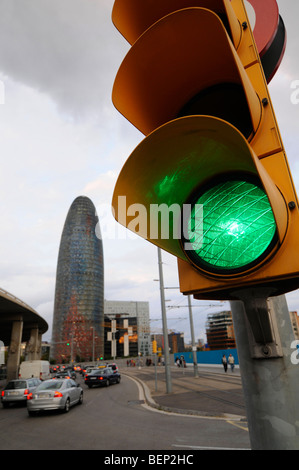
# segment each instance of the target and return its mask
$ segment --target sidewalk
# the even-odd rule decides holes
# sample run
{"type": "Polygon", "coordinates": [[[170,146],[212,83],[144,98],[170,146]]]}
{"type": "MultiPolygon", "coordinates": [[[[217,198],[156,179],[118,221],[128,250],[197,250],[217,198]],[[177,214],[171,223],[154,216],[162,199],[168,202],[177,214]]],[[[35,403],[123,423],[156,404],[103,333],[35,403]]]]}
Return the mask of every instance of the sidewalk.
{"type": "Polygon", "coordinates": [[[166,411],[203,416],[218,417],[243,420],[241,421],[246,421],[246,413],[241,380],[239,369],[235,368],[234,372],[229,371],[225,374],[223,369],[218,367],[212,368],[205,366],[199,366],[199,377],[194,377],[193,367],[179,368],[175,366],[171,367],[171,391],[167,394],[165,370],[163,366],[157,367],[157,380],[154,366],[148,367],[144,366],[140,368],[136,367],[121,367],[120,372],[123,376],[128,376],[138,381],[143,388],[146,403],[150,406],[166,411]]]}

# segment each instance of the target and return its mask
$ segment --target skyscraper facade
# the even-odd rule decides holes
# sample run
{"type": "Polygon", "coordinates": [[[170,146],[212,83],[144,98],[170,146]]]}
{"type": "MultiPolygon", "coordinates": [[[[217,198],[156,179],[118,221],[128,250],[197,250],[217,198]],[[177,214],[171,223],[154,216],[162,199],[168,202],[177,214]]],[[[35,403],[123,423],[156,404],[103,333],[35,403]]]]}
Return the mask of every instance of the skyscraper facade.
{"type": "Polygon", "coordinates": [[[103,249],[98,218],[95,207],[91,200],[84,196],[80,196],[73,201],[66,218],[61,238],[57,267],[55,297],[52,336],[51,356],[56,362],[85,361],[95,360],[103,356],[104,352],[104,272],[103,249]]]}

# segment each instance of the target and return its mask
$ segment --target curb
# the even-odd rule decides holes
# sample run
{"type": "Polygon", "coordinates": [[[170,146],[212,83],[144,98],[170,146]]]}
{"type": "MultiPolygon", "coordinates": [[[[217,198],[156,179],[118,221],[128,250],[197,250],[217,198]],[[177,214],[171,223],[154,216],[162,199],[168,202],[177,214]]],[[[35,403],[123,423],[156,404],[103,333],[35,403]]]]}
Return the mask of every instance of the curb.
{"type": "Polygon", "coordinates": [[[221,419],[228,420],[226,419],[237,421],[247,422],[247,418],[245,416],[232,414],[222,413],[221,414],[217,413],[194,410],[189,410],[170,407],[158,404],[153,398],[149,388],[141,379],[137,378],[125,373],[121,374],[125,376],[134,381],[142,388],[143,396],[145,403],[149,406],[159,411],[176,414],[188,416],[207,418],[214,419],[221,419]]]}

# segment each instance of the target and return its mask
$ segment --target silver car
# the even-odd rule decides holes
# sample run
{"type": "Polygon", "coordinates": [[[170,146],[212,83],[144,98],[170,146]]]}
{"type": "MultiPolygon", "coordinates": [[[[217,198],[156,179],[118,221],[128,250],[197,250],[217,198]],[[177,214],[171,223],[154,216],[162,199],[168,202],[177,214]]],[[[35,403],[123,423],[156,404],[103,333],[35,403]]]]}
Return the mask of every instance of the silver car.
{"type": "Polygon", "coordinates": [[[64,412],[68,412],[71,406],[77,404],[81,404],[83,401],[83,389],[73,379],[51,379],[41,383],[32,394],[29,394],[27,398],[27,410],[30,417],[40,411],[47,410],[63,410],[64,412]]]}
{"type": "Polygon", "coordinates": [[[20,402],[26,403],[28,395],[33,392],[34,392],[37,387],[41,384],[41,380],[34,378],[28,379],[17,379],[9,381],[5,387],[1,392],[1,400],[3,408],[7,408],[11,403],[22,403],[20,402]]]}

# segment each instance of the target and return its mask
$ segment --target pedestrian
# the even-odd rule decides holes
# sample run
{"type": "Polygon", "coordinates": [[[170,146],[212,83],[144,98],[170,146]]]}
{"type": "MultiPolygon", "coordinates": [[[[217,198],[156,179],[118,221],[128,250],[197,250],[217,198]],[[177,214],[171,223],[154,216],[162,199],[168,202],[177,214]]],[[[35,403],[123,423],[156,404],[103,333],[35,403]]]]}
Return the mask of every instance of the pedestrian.
{"type": "Polygon", "coordinates": [[[229,363],[230,365],[232,373],[234,370],[234,362],[235,364],[234,358],[232,354],[230,354],[228,360],[229,363]]]}
{"type": "Polygon", "coordinates": [[[227,372],[227,359],[225,354],[223,354],[222,360],[223,368],[224,366],[224,371],[227,372]]]}

